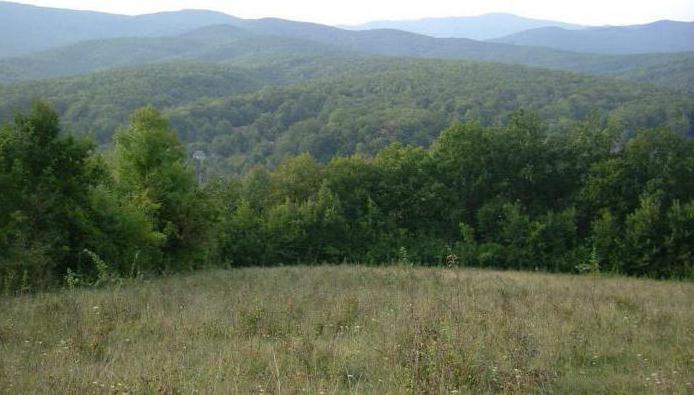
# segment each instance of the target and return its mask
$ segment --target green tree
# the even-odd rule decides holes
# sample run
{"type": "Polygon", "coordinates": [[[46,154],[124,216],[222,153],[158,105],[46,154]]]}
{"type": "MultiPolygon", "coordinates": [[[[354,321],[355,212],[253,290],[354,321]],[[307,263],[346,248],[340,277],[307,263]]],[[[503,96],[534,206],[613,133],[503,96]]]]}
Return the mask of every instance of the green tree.
{"type": "Polygon", "coordinates": [[[137,111],[132,115],[128,128],[117,133],[114,139],[113,168],[115,183],[120,194],[127,202],[148,215],[158,236],[163,259],[150,269],[159,270],[171,270],[189,268],[208,261],[212,252],[208,235],[214,215],[213,205],[207,204],[207,196],[196,187],[193,174],[186,160],[185,149],[169,125],[168,121],[153,107],[146,107],[137,111]]]}
{"type": "Polygon", "coordinates": [[[10,284],[22,276],[24,282],[40,287],[51,284],[69,269],[75,271],[88,271],[93,263],[81,253],[86,246],[86,237],[92,229],[89,205],[90,189],[98,183],[103,175],[99,168],[90,164],[91,143],[62,135],[58,117],[54,110],[45,103],[35,102],[30,113],[17,115],[12,123],[0,130],[0,226],[0,273],[10,284]]]}
{"type": "Polygon", "coordinates": [[[668,258],[667,267],[663,268],[664,275],[673,275],[684,277],[694,278],[694,246],[694,214],[694,200],[690,200],[687,204],[682,204],[676,200],[668,211],[667,216],[668,228],[668,232],[665,238],[664,245],[668,252],[668,258]]]}

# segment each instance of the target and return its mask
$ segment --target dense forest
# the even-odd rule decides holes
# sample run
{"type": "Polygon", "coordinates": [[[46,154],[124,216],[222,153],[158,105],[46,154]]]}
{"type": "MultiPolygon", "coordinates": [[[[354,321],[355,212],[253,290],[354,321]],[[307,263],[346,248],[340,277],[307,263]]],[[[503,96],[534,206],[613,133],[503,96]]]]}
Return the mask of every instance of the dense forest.
{"type": "Polygon", "coordinates": [[[662,128],[639,131],[628,141],[619,125],[606,125],[595,116],[560,133],[549,133],[549,128],[534,112],[512,112],[503,124],[484,126],[478,122],[452,124],[427,148],[390,144],[373,156],[336,156],[323,165],[307,153],[287,159],[273,170],[257,167],[244,176],[197,185],[186,151],[167,121],[154,107],[145,107],[132,114],[128,126],[114,135],[112,150],[100,153],[87,140],[62,134],[58,114],[46,104],[37,101],[29,114],[20,114],[0,131],[0,221],[3,225],[0,241],[1,276],[4,290],[26,290],[58,285],[65,281],[99,283],[114,277],[187,270],[210,265],[253,265],[334,262],[384,263],[393,262],[432,265],[456,265],[575,272],[594,270],[658,277],[694,277],[692,249],[694,242],[694,140],[662,128]]]}
{"type": "Polygon", "coordinates": [[[187,63],[176,63],[110,71],[84,76],[17,84],[0,89],[0,119],[10,119],[14,111],[27,109],[33,97],[41,97],[54,103],[68,130],[75,134],[91,136],[99,145],[109,145],[113,132],[127,121],[128,115],[139,107],[150,104],[162,109],[191,151],[201,149],[211,154],[205,170],[212,176],[244,173],[257,164],[273,166],[290,156],[308,152],[321,162],[326,162],[334,155],[373,155],[394,142],[426,147],[453,121],[478,121],[485,126],[503,124],[514,110],[524,108],[538,113],[547,124],[551,133],[563,133],[574,124],[598,112],[604,124],[619,125],[628,137],[640,129],[666,126],[682,136],[693,132],[694,101],[690,95],[660,89],[644,84],[515,66],[456,61],[373,58],[282,58],[258,67],[255,63],[246,67],[187,63]]]}

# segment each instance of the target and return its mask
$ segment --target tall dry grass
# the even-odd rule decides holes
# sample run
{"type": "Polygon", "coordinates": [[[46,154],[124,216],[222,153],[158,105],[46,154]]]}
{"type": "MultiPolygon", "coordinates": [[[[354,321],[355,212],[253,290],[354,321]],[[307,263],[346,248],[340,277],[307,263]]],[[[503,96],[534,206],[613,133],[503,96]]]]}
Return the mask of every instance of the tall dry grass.
{"type": "Polygon", "coordinates": [[[515,393],[537,392],[580,393],[694,393],[694,283],[530,273],[400,267],[325,266],[215,271],[132,283],[103,290],[76,290],[17,297],[4,297],[0,303],[0,393],[8,393],[340,393],[441,393],[492,392],[515,393]]]}

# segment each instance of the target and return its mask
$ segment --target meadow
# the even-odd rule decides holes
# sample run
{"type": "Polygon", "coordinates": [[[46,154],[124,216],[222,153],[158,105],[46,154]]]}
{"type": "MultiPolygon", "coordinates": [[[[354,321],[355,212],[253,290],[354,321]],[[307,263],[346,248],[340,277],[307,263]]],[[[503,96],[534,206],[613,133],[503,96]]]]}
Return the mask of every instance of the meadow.
{"type": "Polygon", "coordinates": [[[693,282],[659,281],[591,274],[580,276],[524,272],[394,266],[378,267],[342,265],[213,270],[146,280],[127,280],[98,289],[70,289],[19,296],[3,296],[0,300],[0,393],[309,393],[313,394],[378,393],[690,393],[694,391],[694,286],[693,282]]]}

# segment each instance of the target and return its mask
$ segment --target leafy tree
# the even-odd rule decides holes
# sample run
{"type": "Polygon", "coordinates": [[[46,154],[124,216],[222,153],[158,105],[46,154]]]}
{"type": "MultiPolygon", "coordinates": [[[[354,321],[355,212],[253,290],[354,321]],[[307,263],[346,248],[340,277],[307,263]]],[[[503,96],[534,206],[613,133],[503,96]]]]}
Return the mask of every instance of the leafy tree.
{"type": "Polygon", "coordinates": [[[668,232],[665,238],[664,245],[668,252],[667,262],[667,266],[661,269],[665,276],[673,275],[692,278],[694,275],[694,242],[694,199],[682,205],[677,199],[667,212],[668,232]]]}
{"type": "Polygon", "coordinates": [[[614,215],[609,210],[604,209],[594,219],[591,225],[591,239],[596,256],[602,268],[612,272],[622,272],[624,267],[627,263],[624,258],[624,246],[622,238],[622,233],[618,222],[614,215]]]}
{"type": "MultiPolygon", "coordinates": [[[[69,269],[75,271],[89,271],[92,263],[83,256],[82,252],[86,246],[86,236],[91,230],[89,199],[90,189],[97,184],[103,174],[98,167],[90,163],[91,143],[62,135],[57,113],[45,103],[35,102],[30,113],[17,115],[13,122],[0,130],[0,235],[0,273],[6,282],[13,283],[23,276],[27,285],[47,286],[69,269]]],[[[5,284],[9,288],[14,288],[13,284],[5,284]]]]}
{"type": "Polygon", "coordinates": [[[210,222],[215,216],[206,203],[206,196],[196,188],[193,174],[187,163],[185,150],[166,120],[158,111],[151,107],[146,107],[135,112],[130,121],[128,128],[117,133],[114,139],[113,168],[115,182],[119,192],[127,202],[148,215],[157,234],[156,240],[160,245],[163,259],[150,269],[161,270],[192,267],[206,261],[208,252],[205,248],[210,222]]]}
{"type": "Polygon", "coordinates": [[[662,197],[655,194],[646,194],[640,197],[640,206],[627,216],[625,223],[625,250],[627,254],[628,265],[624,268],[627,273],[632,274],[649,273],[663,276],[664,270],[658,264],[665,255],[665,249],[663,238],[666,231],[666,224],[663,220],[662,197]]]}

